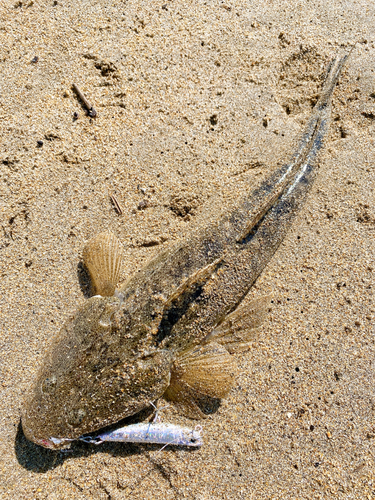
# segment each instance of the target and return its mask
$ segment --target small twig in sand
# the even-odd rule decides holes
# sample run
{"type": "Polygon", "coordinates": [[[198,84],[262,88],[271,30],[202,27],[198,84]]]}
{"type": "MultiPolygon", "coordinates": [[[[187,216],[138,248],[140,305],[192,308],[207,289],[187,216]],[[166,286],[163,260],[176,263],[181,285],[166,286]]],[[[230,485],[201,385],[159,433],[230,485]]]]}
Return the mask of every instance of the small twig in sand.
{"type": "Polygon", "coordinates": [[[111,200],[116,210],[119,215],[122,215],[123,211],[121,206],[115,196],[116,195],[110,195],[111,200]]]}
{"type": "Polygon", "coordinates": [[[97,113],[93,106],[91,104],[86,97],[75,83],[73,83],[73,87],[79,97],[84,103],[86,107],[88,110],[88,114],[91,118],[95,118],[97,115],[97,113]]]}

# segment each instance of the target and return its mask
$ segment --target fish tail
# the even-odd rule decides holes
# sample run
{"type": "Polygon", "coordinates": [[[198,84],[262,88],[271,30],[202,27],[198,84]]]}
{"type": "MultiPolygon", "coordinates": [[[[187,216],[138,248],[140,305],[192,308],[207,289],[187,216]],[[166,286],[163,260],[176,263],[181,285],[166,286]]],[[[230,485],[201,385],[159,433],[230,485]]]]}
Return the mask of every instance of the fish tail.
{"type": "Polygon", "coordinates": [[[313,114],[306,127],[298,148],[291,161],[284,168],[284,176],[283,185],[279,182],[281,194],[253,227],[247,227],[247,232],[242,232],[242,238],[237,241],[242,247],[242,251],[249,256],[247,278],[248,283],[252,284],[262,271],[273,255],[284,238],[294,218],[303,204],[309,190],[315,179],[318,168],[318,154],[322,148],[325,135],[328,129],[331,105],[331,97],[336,83],[349,54],[344,56],[333,59],[329,66],[320,98],[314,108],[313,114]]]}
{"type": "Polygon", "coordinates": [[[322,89],[318,100],[314,108],[313,112],[306,125],[304,132],[297,148],[292,157],[288,167],[289,172],[292,172],[296,170],[303,160],[310,152],[315,135],[317,135],[317,131],[322,120],[328,120],[330,112],[331,99],[335,86],[343,68],[351,52],[341,57],[337,56],[331,60],[328,66],[322,89]]]}
{"type": "Polygon", "coordinates": [[[320,109],[321,108],[328,105],[329,103],[334,89],[338,79],[345,64],[350,54],[350,52],[341,57],[337,56],[333,59],[331,61],[328,67],[325,80],[323,86],[317,105],[320,109]]]}
{"type": "MultiPolygon", "coordinates": [[[[295,215],[299,210],[303,203],[309,190],[315,179],[318,165],[317,156],[323,145],[324,138],[328,128],[330,115],[332,93],[345,63],[350,54],[334,58],[329,65],[320,98],[315,106],[313,114],[306,127],[305,132],[294,158],[297,158],[291,179],[278,200],[266,214],[257,231],[254,240],[257,240],[264,257],[259,260],[267,263],[283,239],[295,215]]],[[[259,274],[263,268],[263,265],[259,267],[259,274]]],[[[248,241],[253,238],[247,238],[244,242],[248,241]]]]}
{"type": "Polygon", "coordinates": [[[306,162],[311,162],[323,145],[323,137],[327,130],[330,115],[331,101],[332,94],[343,67],[350,53],[341,57],[337,56],[331,61],[328,67],[320,96],[308,121],[298,145],[288,163],[278,169],[255,190],[251,193],[251,197],[233,214],[232,219],[238,227],[237,242],[248,240],[255,227],[267,212],[277,201],[295,182],[295,178],[306,166],[306,162]]]}

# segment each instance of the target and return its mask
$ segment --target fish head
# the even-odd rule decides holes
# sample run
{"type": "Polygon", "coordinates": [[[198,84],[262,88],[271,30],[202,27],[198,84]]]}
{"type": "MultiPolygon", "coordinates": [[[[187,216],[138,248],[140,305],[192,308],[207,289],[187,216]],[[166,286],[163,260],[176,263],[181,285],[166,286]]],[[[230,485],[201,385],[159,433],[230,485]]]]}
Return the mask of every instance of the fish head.
{"type": "Polygon", "coordinates": [[[66,447],[71,441],[136,413],[161,396],[169,385],[172,361],[170,352],[160,349],[148,350],[134,349],[134,339],[124,325],[120,333],[113,323],[113,315],[123,306],[121,298],[95,296],[90,299],[75,313],[69,318],[54,341],[27,396],[23,410],[22,423],[24,434],[30,440],[46,448],[57,449],[66,447]]]}

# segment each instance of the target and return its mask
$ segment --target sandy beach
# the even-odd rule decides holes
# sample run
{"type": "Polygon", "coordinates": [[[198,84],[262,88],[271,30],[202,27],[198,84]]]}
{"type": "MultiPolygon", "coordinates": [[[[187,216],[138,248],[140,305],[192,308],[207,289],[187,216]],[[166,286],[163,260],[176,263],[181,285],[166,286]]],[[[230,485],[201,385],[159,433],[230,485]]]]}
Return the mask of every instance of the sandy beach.
{"type": "MultiPolygon", "coordinates": [[[[375,10],[373,1],[256,2],[252,0],[205,1],[63,0],[4,0],[0,5],[0,396],[0,497],[5,500],[123,499],[256,500],[375,499],[374,281],[375,221],[374,171],[375,165],[375,10]],[[31,383],[49,345],[70,313],[87,299],[88,289],[81,263],[82,249],[90,237],[102,231],[112,230],[125,246],[125,259],[121,283],[153,257],[206,222],[218,218],[289,158],[317,99],[327,65],[334,55],[347,53],[355,46],[334,92],[331,125],[320,160],[317,180],[283,243],[245,300],[273,294],[272,312],[248,351],[236,356],[241,372],[233,390],[201,424],[205,446],[197,450],[130,444],[73,444],[70,452],[49,451],[26,440],[20,424],[21,411],[31,383]],[[71,85],[77,83],[97,111],[97,118],[90,118],[71,85]]],[[[198,422],[181,417],[172,406],[162,411],[161,420],[195,427],[198,422]]]]}

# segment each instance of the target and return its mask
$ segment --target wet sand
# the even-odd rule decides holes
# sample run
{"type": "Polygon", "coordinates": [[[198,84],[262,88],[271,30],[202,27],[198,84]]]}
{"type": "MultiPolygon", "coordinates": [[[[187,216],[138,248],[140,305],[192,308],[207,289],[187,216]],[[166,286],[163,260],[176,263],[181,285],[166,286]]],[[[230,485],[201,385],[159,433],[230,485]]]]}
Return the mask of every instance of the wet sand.
{"type": "MultiPolygon", "coordinates": [[[[0,497],[6,499],[326,499],[375,499],[374,303],[373,298],[375,211],[374,207],[375,73],[375,9],[372,2],[275,2],[194,2],[188,1],[134,2],[16,0],[0,4],[0,113],[1,135],[0,188],[0,332],[1,407],[0,412],[0,497]],[[26,441],[19,423],[24,397],[51,341],[71,311],[84,301],[87,289],[80,265],[82,247],[94,233],[111,229],[126,246],[122,281],[154,256],[205,221],[216,217],[288,158],[316,101],[327,63],[337,53],[345,53],[357,42],[334,94],[331,126],[321,158],[319,175],[305,205],[277,253],[249,294],[249,299],[271,293],[275,297],[272,312],[249,351],[237,357],[242,372],[235,387],[217,410],[202,422],[204,447],[191,451],[179,448],[117,444],[95,447],[82,443],[74,444],[70,453],[51,452],[26,441]],[[90,120],[71,86],[76,82],[96,108],[98,117],[90,120]],[[120,215],[110,198],[113,194],[121,207],[120,215]]],[[[162,413],[162,420],[195,426],[170,407],[162,413]]]]}

